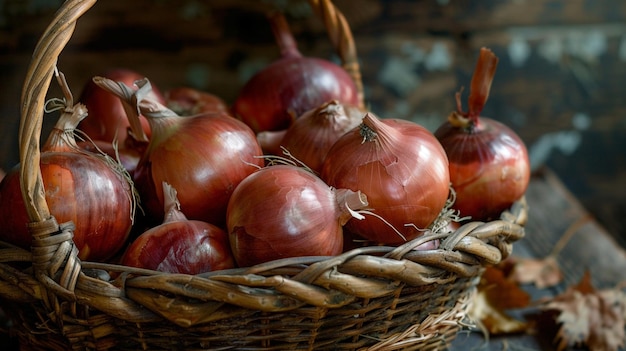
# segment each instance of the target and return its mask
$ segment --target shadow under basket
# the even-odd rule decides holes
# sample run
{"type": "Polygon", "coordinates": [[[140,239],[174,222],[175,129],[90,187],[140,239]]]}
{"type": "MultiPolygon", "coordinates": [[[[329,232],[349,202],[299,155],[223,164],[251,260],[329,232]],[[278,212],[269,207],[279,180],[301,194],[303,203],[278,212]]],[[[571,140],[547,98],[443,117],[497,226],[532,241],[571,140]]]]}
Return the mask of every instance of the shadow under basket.
{"type": "MultiPolygon", "coordinates": [[[[60,53],[72,34],[78,18],[94,4],[96,0],[68,0],[63,4],[37,46],[25,81],[20,130],[20,162],[26,174],[21,177],[34,245],[28,251],[0,241],[0,305],[7,319],[9,334],[18,339],[22,350],[432,350],[446,349],[465,323],[468,308],[485,267],[499,262],[511,254],[513,243],[523,238],[527,214],[525,198],[521,199],[495,221],[466,223],[452,232],[438,233],[431,232],[397,247],[381,246],[359,247],[334,257],[298,257],[268,262],[255,266],[195,275],[171,274],[104,263],[80,261],[73,241],[72,224],[60,224],[51,216],[44,197],[39,168],[39,139],[46,93],[60,53]],[[420,244],[439,239],[439,248],[432,250],[415,250],[420,244]]],[[[360,78],[350,31],[345,19],[330,1],[309,0],[315,14],[322,18],[346,69],[360,86],[360,78]]]]}

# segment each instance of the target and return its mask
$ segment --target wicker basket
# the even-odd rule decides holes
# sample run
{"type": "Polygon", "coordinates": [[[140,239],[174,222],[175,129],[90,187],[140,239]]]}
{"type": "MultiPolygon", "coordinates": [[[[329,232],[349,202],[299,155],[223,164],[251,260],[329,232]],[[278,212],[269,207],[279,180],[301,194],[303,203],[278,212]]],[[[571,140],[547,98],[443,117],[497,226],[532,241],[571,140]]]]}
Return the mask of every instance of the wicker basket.
{"type": "MultiPolygon", "coordinates": [[[[452,233],[430,233],[398,247],[373,246],[354,249],[336,257],[301,257],[270,262],[256,266],[194,276],[163,273],[95,262],[80,262],[72,237],[72,224],[57,224],[46,205],[39,166],[39,138],[41,133],[44,101],[58,57],[73,33],[77,19],[94,4],[96,0],[69,0],[63,4],[36,47],[23,89],[20,134],[21,186],[29,217],[33,243],[30,252],[0,242],[0,302],[11,323],[10,333],[18,338],[22,349],[75,350],[296,350],[439,350],[447,348],[459,330],[484,265],[497,263],[512,252],[512,243],[523,237],[527,211],[523,198],[496,221],[467,223],[452,233]],[[420,251],[412,249],[432,239],[442,239],[438,250],[420,251]],[[103,278],[111,275],[119,277],[114,280],[103,278]]],[[[324,22],[331,41],[359,86],[360,79],[354,44],[346,20],[330,1],[310,0],[315,12],[324,22]]]]}

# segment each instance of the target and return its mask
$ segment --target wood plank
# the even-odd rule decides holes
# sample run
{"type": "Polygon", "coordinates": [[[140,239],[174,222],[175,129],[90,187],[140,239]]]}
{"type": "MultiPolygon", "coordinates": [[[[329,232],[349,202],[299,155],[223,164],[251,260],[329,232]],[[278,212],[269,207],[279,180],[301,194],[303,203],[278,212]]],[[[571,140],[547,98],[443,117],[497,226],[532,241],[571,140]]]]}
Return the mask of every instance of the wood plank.
{"type": "Polygon", "coordinates": [[[534,181],[528,190],[528,200],[530,204],[530,219],[527,229],[527,238],[520,244],[520,248],[526,249],[532,257],[542,257],[547,255],[561,237],[573,230],[572,236],[557,258],[563,267],[567,284],[573,284],[579,281],[584,271],[588,269],[594,279],[594,284],[599,288],[613,287],[617,284],[626,280],[626,251],[598,224],[564,185],[551,171],[543,170],[543,177],[538,181],[534,181]]]}

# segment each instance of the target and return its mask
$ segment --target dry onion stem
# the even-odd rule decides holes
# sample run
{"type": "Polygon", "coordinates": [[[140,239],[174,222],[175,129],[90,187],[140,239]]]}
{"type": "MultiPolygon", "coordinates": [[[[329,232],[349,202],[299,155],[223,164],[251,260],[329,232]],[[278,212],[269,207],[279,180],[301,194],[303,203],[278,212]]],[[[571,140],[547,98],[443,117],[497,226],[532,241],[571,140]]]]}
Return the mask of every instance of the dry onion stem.
{"type": "Polygon", "coordinates": [[[271,155],[263,155],[258,157],[265,159],[267,166],[280,165],[289,165],[299,167],[309,172],[317,175],[318,174],[314,171],[303,162],[298,159],[289,152],[285,147],[281,146],[282,151],[285,156],[271,155]]]}

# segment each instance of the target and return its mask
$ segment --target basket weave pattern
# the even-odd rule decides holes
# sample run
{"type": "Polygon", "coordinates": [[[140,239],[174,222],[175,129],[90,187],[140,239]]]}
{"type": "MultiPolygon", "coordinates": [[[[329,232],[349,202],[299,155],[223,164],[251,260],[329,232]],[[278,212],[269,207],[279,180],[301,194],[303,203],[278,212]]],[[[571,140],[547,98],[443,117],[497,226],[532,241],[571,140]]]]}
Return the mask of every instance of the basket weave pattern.
{"type": "MultiPolygon", "coordinates": [[[[65,2],[37,45],[23,88],[20,133],[20,163],[22,191],[28,213],[33,243],[30,251],[0,242],[0,305],[12,322],[11,332],[18,337],[23,349],[72,350],[189,350],[203,349],[234,350],[426,350],[445,349],[456,336],[484,265],[498,263],[511,253],[513,243],[523,237],[527,210],[523,198],[496,221],[467,223],[452,233],[428,233],[399,247],[380,246],[357,248],[335,257],[301,257],[269,262],[257,266],[208,273],[195,276],[164,273],[96,262],[80,262],[72,237],[73,224],[58,224],[47,207],[39,167],[39,136],[41,132],[44,101],[59,56],[72,34],[78,18],[94,4],[96,0],[70,0],[65,2]],[[433,239],[442,240],[438,250],[418,251],[413,248],[433,239]]],[[[362,90],[355,48],[347,22],[329,0],[309,1],[315,12],[324,22],[330,39],[357,85],[362,90]]]]}

